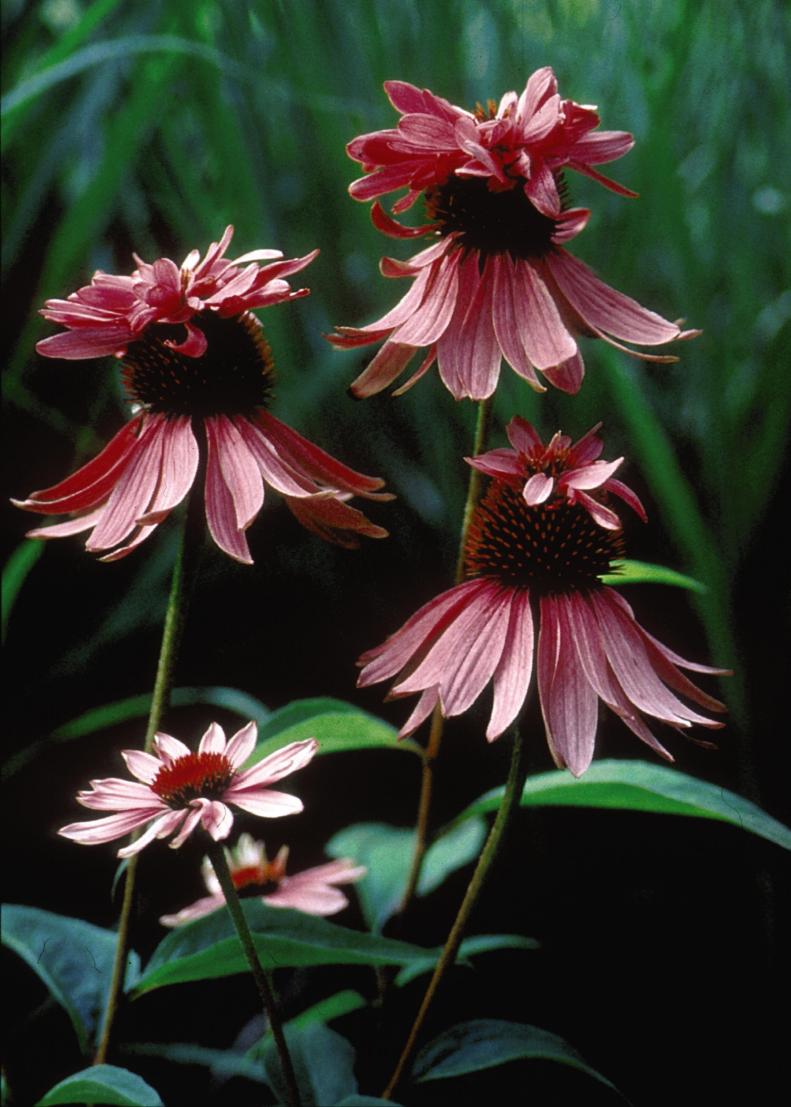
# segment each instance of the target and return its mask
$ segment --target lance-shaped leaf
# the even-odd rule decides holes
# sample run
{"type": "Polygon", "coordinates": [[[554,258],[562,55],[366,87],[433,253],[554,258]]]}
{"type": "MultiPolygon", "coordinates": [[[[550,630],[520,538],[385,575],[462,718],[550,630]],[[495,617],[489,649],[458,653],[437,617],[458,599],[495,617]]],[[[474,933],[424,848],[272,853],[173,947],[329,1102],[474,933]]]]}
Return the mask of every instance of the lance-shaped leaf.
{"type": "Polygon", "coordinates": [[[61,1104],[81,1104],[90,1103],[108,1105],[112,1107],[163,1107],[162,1101],[156,1091],[139,1076],[125,1069],[110,1065],[103,1064],[94,1066],[66,1078],[58,1083],[37,1103],[36,1107],[54,1107],[61,1104]]]}
{"type": "Polygon", "coordinates": [[[258,744],[249,765],[290,743],[312,737],[319,741],[319,754],[382,748],[402,750],[420,754],[421,748],[410,740],[398,741],[396,729],[386,722],[343,701],[324,697],[318,697],[295,701],[272,713],[260,729],[258,744]]]}

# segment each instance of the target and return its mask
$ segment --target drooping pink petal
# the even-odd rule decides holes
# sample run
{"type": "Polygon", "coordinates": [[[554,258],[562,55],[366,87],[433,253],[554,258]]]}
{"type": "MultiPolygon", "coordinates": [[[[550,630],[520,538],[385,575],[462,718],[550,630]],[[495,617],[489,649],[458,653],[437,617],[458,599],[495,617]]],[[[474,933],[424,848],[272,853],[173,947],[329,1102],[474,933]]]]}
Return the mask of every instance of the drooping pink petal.
{"type": "Polygon", "coordinates": [[[567,327],[538,266],[529,262],[522,261],[516,265],[516,275],[520,278],[523,297],[522,315],[520,325],[527,354],[531,363],[538,369],[551,368],[573,357],[577,351],[576,342],[567,327]]]}
{"type": "Polygon", "coordinates": [[[523,327],[522,295],[516,272],[516,263],[506,255],[494,257],[492,264],[494,289],[493,300],[493,327],[503,356],[517,373],[525,379],[537,391],[546,391],[537,376],[526,351],[523,327]]]}
{"type": "MultiPolygon", "coordinates": [[[[443,628],[430,645],[425,656],[411,673],[397,681],[392,690],[398,694],[421,691],[430,686],[439,685],[441,699],[446,707],[445,692],[449,685],[456,687],[457,683],[454,678],[460,669],[467,672],[467,655],[472,651],[476,661],[479,653],[475,646],[483,625],[492,621],[496,630],[499,626],[496,616],[503,603],[502,591],[495,582],[484,579],[478,589],[465,597],[465,602],[454,619],[445,621],[443,628]]],[[[492,666],[493,670],[502,651],[502,640],[492,666]]]]}
{"type": "Polygon", "coordinates": [[[487,589],[486,581],[470,580],[457,585],[424,605],[397,631],[386,639],[381,645],[363,654],[357,662],[363,667],[357,682],[360,688],[390,678],[402,669],[416,652],[444,629],[478,594],[487,589]]]}
{"type": "Polygon", "coordinates": [[[140,431],[143,415],[135,417],[118,432],[98,455],[64,480],[49,488],[34,492],[24,501],[11,501],[18,507],[44,514],[57,514],[79,510],[99,502],[109,491],[124,468],[135,445],[140,431]]]}
{"type": "Polygon", "coordinates": [[[363,399],[378,393],[390,385],[404,371],[415,352],[415,347],[401,344],[388,340],[378,352],[366,368],[352,383],[348,389],[355,399],[363,399]]]}
{"type": "Polygon", "coordinates": [[[556,387],[569,394],[575,395],[580,389],[585,374],[584,362],[578,351],[570,358],[556,366],[547,368],[543,370],[545,378],[556,387]]]}
{"type": "Polygon", "coordinates": [[[382,539],[388,537],[389,531],[371,522],[364,513],[344,502],[347,495],[337,496],[323,492],[315,496],[296,498],[286,496],[286,505],[301,525],[324,540],[348,549],[356,549],[359,544],[358,536],[362,535],[374,539],[382,539]]]}
{"type": "Polygon", "coordinates": [[[208,453],[205,484],[205,497],[207,524],[213,539],[220,548],[234,559],[244,564],[252,564],[252,559],[244,532],[239,529],[234,501],[225,481],[218,454],[218,448],[209,429],[209,423],[207,419],[207,429],[208,453]]]}
{"type": "Polygon", "coordinates": [[[440,339],[451,319],[456,305],[459,279],[459,264],[457,254],[444,257],[435,270],[426,270],[432,277],[422,303],[409,319],[393,332],[392,341],[409,346],[428,346],[440,339]]]}
{"type": "Polygon", "coordinates": [[[520,712],[528,691],[533,663],[533,624],[529,593],[525,590],[514,590],[510,600],[510,612],[507,634],[500,659],[495,670],[493,679],[494,691],[492,712],[486,732],[486,739],[491,742],[501,735],[515,720],[520,712]]]}
{"type": "Polygon", "coordinates": [[[303,471],[313,480],[321,482],[331,488],[373,498],[392,499],[391,494],[379,492],[385,482],[381,479],[361,473],[343,464],[266,411],[262,411],[257,414],[259,424],[276,447],[281,457],[285,457],[297,471],[303,471]]]}
{"type": "Polygon", "coordinates": [[[145,514],[154,494],[159,478],[163,441],[166,428],[165,416],[154,415],[150,418],[128,457],[123,471],[113,489],[101,518],[85,546],[90,552],[108,549],[122,541],[133,529],[138,519],[145,514]]]}
{"type": "Polygon", "coordinates": [[[337,913],[348,905],[348,898],[337,888],[326,885],[298,882],[298,876],[284,880],[280,888],[274,892],[266,894],[263,899],[269,906],[291,908],[319,916],[323,916],[337,913]]]}
{"type": "Polygon", "coordinates": [[[580,776],[589,766],[593,756],[598,715],[598,698],[579,665],[573,639],[563,618],[567,596],[542,596],[540,603],[539,662],[539,682],[542,707],[550,750],[558,767],[567,766],[574,776],[580,776]],[[542,639],[546,633],[549,639],[546,647],[542,647],[542,639]],[[547,652],[543,667],[541,662],[542,648],[547,652]],[[553,652],[555,656],[553,666],[551,659],[553,652]]]}
{"type": "Polygon", "coordinates": [[[142,523],[159,523],[184,498],[192,486],[199,462],[199,449],[193,433],[190,416],[177,416],[168,420],[164,428],[162,456],[157,489],[147,512],[138,521],[142,523]]]}
{"type": "Polygon", "coordinates": [[[555,249],[547,255],[545,262],[558,286],[573,308],[590,326],[621,339],[644,345],[659,345],[679,337],[681,328],[645,308],[629,297],[606,285],[581,261],[561,249],[555,249]]]}
{"type": "Polygon", "coordinates": [[[245,531],[257,516],[263,506],[264,496],[263,484],[258,464],[234,422],[227,416],[220,415],[205,418],[204,422],[210,454],[216,451],[223,479],[233,502],[236,525],[239,531],[245,531]]]}
{"type": "Polygon", "coordinates": [[[78,518],[50,526],[35,528],[25,533],[27,538],[47,539],[71,536],[92,529],[102,517],[104,510],[104,504],[98,509],[78,517],[78,518]]]}
{"type": "Polygon", "coordinates": [[[486,399],[495,391],[499,374],[501,355],[493,324],[493,301],[494,287],[492,262],[486,261],[483,273],[479,273],[477,254],[471,253],[459,266],[459,287],[454,315],[437,344],[437,358],[441,378],[457,400],[466,397],[476,400],[486,399]]]}

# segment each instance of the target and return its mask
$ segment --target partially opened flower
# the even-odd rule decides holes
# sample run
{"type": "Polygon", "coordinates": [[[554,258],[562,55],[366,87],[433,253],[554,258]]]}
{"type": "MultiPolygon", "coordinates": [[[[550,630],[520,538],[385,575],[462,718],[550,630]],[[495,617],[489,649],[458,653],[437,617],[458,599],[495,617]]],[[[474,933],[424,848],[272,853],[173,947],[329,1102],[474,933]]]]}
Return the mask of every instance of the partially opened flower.
{"type": "Polygon", "coordinates": [[[250,722],[227,741],[222,727],[213,722],[200,740],[197,752],[192,752],[184,743],[166,733],[158,733],[154,739],[155,754],[130,749],[121,753],[135,781],[113,778],[90,781],[91,789],[78,793],[78,802],[89,809],[114,812],[108,817],[66,825],[58,833],[81,844],[94,845],[116,840],[146,825],[145,831],[134,841],[118,851],[118,857],[128,857],[140,851],[153,840],[175,834],[170,848],[179,848],[199,823],[216,842],[227,837],[235,820],[230,806],[261,817],[273,818],[301,812],[304,804],[296,797],[268,787],[309,763],[319,747],[314,739],[291,743],[246,770],[240,770],[256,746],[257,724],[250,722]]]}
{"type": "Polygon", "coordinates": [[[396,677],[390,696],[421,696],[400,735],[412,733],[438,705],[446,718],[468,710],[491,681],[494,699],[486,734],[493,741],[514,722],[522,709],[531,679],[535,645],[537,684],[548,743],[555,762],[580,776],[593,759],[600,699],[644,742],[667,759],[672,758],[647,726],[646,716],[683,730],[694,724],[710,728],[723,725],[689,707],[685,699],[714,712],[724,710],[723,705],[693,684],[680,669],[716,674],[724,671],[686,661],[641,628],[624,597],[600,580],[622,556],[622,535],[610,496],[615,495],[643,515],[642,506],[632,490],[610,476],[616,464],[595,460],[602,444],[593,431],[574,445],[564,436],[555,436],[545,448],[534,429],[522,419],[514,419],[507,430],[514,450],[492,451],[470,462],[493,477],[472,519],[465,554],[466,580],[427,603],[381,645],[361,656],[360,686],[396,677]]]}
{"type": "MultiPolygon", "coordinates": [[[[392,206],[396,215],[406,210],[422,195],[429,221],[417,227],[406,227],[386,214],[376,199],[371,213],[376,227],[393,237],[408,238],[429,234],[435,241],[406,262],[384,257],[380,265],[383,276],[413,278],[409,292],[384,317],[362,328],[340,327],[328,339],[339,348],[352,348],[386,340],[371,363],[350,388],[360,398],[379,392],[402,375],[418,348],[426,350],[419,368],[397,392],[408,389],[437,361],[441,379],[456,398],[485,399],[495,391],[502,357],[539,392],[546,388],[536,373],[566,392],[578,391],[585,371],[577,340],[578,335],[597,336],[624,350],[623,341],[652,347],[699,333],[684,330],[603,283],[590,269],[563,248],[584,228],[590,212],[564,207],[563,169],[574,169],[625,195],[635,195],[592,167],[622,157],[634,143],[627,132],[595,132],[600,120],[595,108],[560,99],[551,67],[536,70],[521,95],[509,91],[498,104],[471,113],[412,85],[390,80],[384,86],[400,117],[397,127],[357,137],[346,149],[352,158],[362,163],[367,175],[350,185],[351,196],[364,202],[405,186],[409,191],[392,206]]],[[[676,357],[627,351],[647,360],[676,361],[676,357]]]]}
{"type": "MultiPolygon", "coordinates": [[[[268,860],[264,844],[243,833],[234,848],[225,851],[233,884],[240,898],[259,898],[270,906],[293,908],[314,915],[329,915],[337,913],[348,905],[348,899],[337,886],[355,882],[365,875],[366,869],[347,859],[340,859],[290,875],[285,874],[289,848],[283,845],[273,860],[268,860]]],[[[203,858],[202,875],[209,894],[174,914],[162,916],[159,922],[168,927],[179,926],[208,914],[224,906],[225,899],[209,858],[203,858]]]]}
{"type": "Polygon", "coordinates": [[[97,273],[92,283],[65,301],[48,301],[44,315],[72,329],[38,343],[39,352],[52,357],[83,358],[112,353],[123,358],[123,380],[136,413],[99,455],[54,487],[35,492],[16,506],[44,515],[71,515],[68,521],[30,531],[30,537],[55,538],[90,531],[85,547],[111,561],[124,556],[143,542],[184,498],[205,467],[205,507],[208,529],[218,546],[239,562],[252,563],[245,533],[262,508],[265,484],[279,492],[301,524],[326,539],[347,546],[356,546],[360,535],[383,537],[388,533],[347,502],[354,494],[370,499],[391,499],[380,490],[384,482],[346,467],[267,412],[274,379],[273,359],[261,325],[249,309],[291,300],[308,293],[307,288],[292,292],[284,277],[303,269],[316,254],[259,267],[257,259],[281,256],[279,251],[257,251],[230,262],[223,256],[233,231],[229,226],[220,243],[212,244],[202,262],[194,250],[179,269],[168,259],[139,264],[131,278],[97,273]]]}

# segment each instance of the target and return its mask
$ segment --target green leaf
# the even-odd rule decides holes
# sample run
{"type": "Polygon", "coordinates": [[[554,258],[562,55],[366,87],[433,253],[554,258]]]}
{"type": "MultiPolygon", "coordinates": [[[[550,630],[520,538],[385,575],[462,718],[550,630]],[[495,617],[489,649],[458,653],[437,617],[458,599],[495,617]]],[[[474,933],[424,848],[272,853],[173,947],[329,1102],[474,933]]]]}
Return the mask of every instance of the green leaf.
{"type": "Polygon", "coordinates": [[[391,725],[343,701],[327,698],[312,698],[295,701],[273,713],[259,732],[259,742],[250,762],[252,764],[289,743],[313,737],[319,741],[319,754],[382,748],[405,750],[421,754],[420,746],[409,740],[397,741],[397,731],[391,725]]]}
{"type": "MultiPolygon", "coordinates": [[[[4,776],[8,779],[53,744],[80,738],[135,719],[146,719],[150,711],[151,693],[143,693],[93,708],[57,727],[49,737],[30,744],[10,758],[4,767],[4,776]]],[[[185,687],[174,689],[171,695],[171,704],[175,707],[202,705],[221,708],[233,712],[243,719],[259,722],[268,718],[271,713],[262,702],[242,690],[221,686],[185,687]]]]}
{"type": "Polygon", "coordinates": [[[448,875],[474,860],[479,856],[486,834],[486,823],[482,820],[472,820],[463,827],[458,826],[439,837],[428,849],[425,856],[417,888],[417,895],[422,896],[428,894],[440,886],[448,875]]]}
{"type": "MultiPolygon", "coordinates": [[[[330,964],[407,965],[433,955],[426,948],[345,928],[321,918],[284,908],[272,908],[260,902],[247,902],[243,906],[262,963],[269,969],[330,964]]],[[[209,916],[173,930],[157,947],[136,986],[134,995],[138,996],[160,986],[221,977],[249,971],[228,913],[221,909],[209,916]]]]}
{"type": "MultiPolygon", "coordinates": [[[[617,809],[690,816],[724,821],[772,842],[786,849],[791,849],[791,830],[749,801],[724,788],[689,776],[670,768],[641,761],[602,760],[593,764],[580,780],[563,771],[553,771],[536,775],[526,781],[521,800],[521,806],[570,806],[617,809]]],[[[454,823],[498,809],[504,790],[498,788],[482,796],[467,808],[454,823]]]]}
{"type": "MultiPolygon", "coordinates": [[[[397,910],[407,882],[414,850],[414,831],[378,823],[364,823],[345,828],[336,834],[327,845],[327,852],[335,858],[350,857],[367,868],[367,873],[356,887],[366,921],[374,932],[380,932],[385,923],[397,910]]],[[[449,874],[477,857],[485,834],[485,825],[482,819],[455,828],[434,843],[427,851],[417,891],[417,895],[425,895],[437,888],[449,874]]]]}
{"type": "Polygon", "coordinates": [[[60,1104],[83,1104],[87,1103],[126,1107],[163,1107],[162,1101],[156,1091],[140,1077],[128,1070],[111,1065],[104,1064],[94,1066],[68,1077],[57,1084],[37,1103],[36,1107],[49,1107],[60,1104]]]}
{"type": "MultiPolygon", "coordinates": [[[[513,949],[534,950],[539,948],[539,943],[533,939],[518,935],[497,934],[473,936],[462,941],[458,952],[457,963],[469,963],[469,958],[477,954],[504,949],[513,949]]],[[[434,970],[440,953],[438,953],[422,962],[407,966],[400,971],[395,980],[396,985],[402,987],[418,977],[434,970]]]]}
{"type": "MultiPolygon", "coordinates": [[[[65,1009],[71,1020],[83,1052],[88,1052],[94,1039],[109,987],[117,938],[114,932],[97,927],[82,920],[61,916],[37,908],[10,904],[3,909],[2,941],[25,960],[46,986],[55,1000],[65,1009]]],[[[140,963],[137,954],[131,951],[127,963],[126,986],[130,987],[137,979],[140,963]]]]}
{"type": "Polygon", "coordinates": [[[18,595],[27,577],[42,554],[44,547],[44,542],[33,540],[26,540],[19,544],[9,557],[3,569],[2,578],[2,640],[4,641],[11,612],[18,595]]]}
{"type": "MultiPolygon", "coordinates": [[[[57,739],[65,739],[81,737],[136,718],[146,718],[150,709],[151,697],[148,692],[91,709],[57,728],[51,736],[57,739]]],[[[174,689],[171,696],[171,702],[174,707],[191,706],[199,704],[223,708],[234,712],[242,718],[258,721],[268,718],[270,712],[261,701],[238,689],[221,686],[185,687],[174,689]]]]}
{"type": "Polygon", "coordinates": [[[350,1012],[366,1006],[366,1001],[360,993],[350,989],[346,989],[322,1000],[288,1021],[287,1025],[296,1028],[303,1028],[318,1023],[325,1024],[350,1012]]]}
{"type": "MultiPolygon", "coordinates": [[[[354,1073],[355,1051],[347,1040],[326,1026],[314,1025],[302,1028],[285,1027],[284,1031],[303,1107],[322,1107],[339,1101],[357,1092],[357,1083],[354,1073]]],[[[283,1078],[280,1061],[274,1042],[270,1040],[264,1050],[264,1067],[269,1085],[282,1102],[288,1102],[287,1087],[283,1078]]]]}
{"type": "Polygon", "coordinates": [[[254,1060],[247,1056],[233,1051],[207,1047],[193,1043],[170,1042],[164,1043],[144,1042],[124,1043],[120,1051],[126,1056],[137,1056],[163,1058],[176,1064],[201,1066],[211,1070],[212,1074],[221,1077],[241,1077],[259,1083],[267,1083],[260,1060],[254,1060]]]}
{"type": "Polygon", "coordinates": [[[575,1068],[617,1092],[611,1082],[587,1064],[571,1046],[557,1035],[528,1024],[519,1024],[497,1019],[478,1019],[458,1024],[442,1034],[421,1051],[415,1059],[412,1075],[419,1082],[453,1077],[494,1067],[508,1062],[522,1059],[551,1061],[575,1068]]]}
{"type": "Polygon", "coordinates": [[[637,583],[649,583],[664,584],[683,588],[703,594],[707,591],[706,586],[691,577],[672,569],[660,565],[634,560],[624,559],[613,563],[613,571],[600,577],[603,583],[610,585],[619,585],[637,583]]]}

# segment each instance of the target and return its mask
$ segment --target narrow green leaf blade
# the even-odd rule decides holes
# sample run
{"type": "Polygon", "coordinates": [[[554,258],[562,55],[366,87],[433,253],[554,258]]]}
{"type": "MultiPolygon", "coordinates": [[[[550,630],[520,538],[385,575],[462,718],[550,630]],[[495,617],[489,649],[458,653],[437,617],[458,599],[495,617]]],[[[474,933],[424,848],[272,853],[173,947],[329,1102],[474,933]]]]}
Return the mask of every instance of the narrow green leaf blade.
{"type": "MultiPolygon", "coordinates": [[[[406,965],[433,955],[426,948],[341,927],[324,919],[288,909],[272,908],[260,902],[243,904],[261,962],[268,968],[297,967],[330,964],[406,965]]],[[[136,996],[165,985],[215,978],[246,972],[248,968],[228,913],[220,910],[205,918],[174,930],[157,947],[136,986],[136,996]]]]}
{"type": "Polygon", "coordinates": [[[613,1084],[585,1062],[571,1046],[557,1035],[528,1024],[519,1024],[497,1019],[478,1019],[458,1024],[442,1034],[419,1053],[413,1066],[413,1077],[419,1082],[453,1077],[486,1069],[517,1060],[548,1060],[575,1068],[617,1092],[613,1084]]]}
{"type": "MultiPolygon", "coordinates": [[[[566,772],[556,771],[539,774],[526,782],[521,799],[521,806],[570,806],[629,810],[689,816],[724,821],[772,842],[786,849],[791,849],[791,830],[747,799],[719,786],[692,777],[670,768],[641,761],[621,761],[612,759],[594,763],[582,778],[576,779],[566,772]]],[[[476,800],[458,818],[455,823],[496,810],[502,797],[502,789],[495,789],[476,800]]]]}
{"type": "MultiPolygon", "coordinates": [[[[79,919],[65,917],[36,908],[18,905],[8,905],[3,910],[2,942],[16,952],[38,975],[56,1001],[65,1009],[71,1020],[83,1052],[88,1051],[94,1038],[109,987],[117,935],[79,919]]],[[[139,972],[139,957],[132,951],[129,956],[127,971],[127,986],[134,982],[139,972]]]]}
{"type": "Polygon", "coordinates": [[[667,567],[636,560],[624,559],[613,563],[613,572],[601,576],[602,583],[613,585],[620,585],[638,583],[649,583],[664,584],[683,588],[703,594],[707,591],[705,585],[691,577],[667,567]]]}
{"type": "Polygon", "coordinates": [[[9,557],[3,569],[2,578],[2,639],[5,640],[6,631],[11,612],[18,595],[27,577],[43,553],[44,543],[36,540],[26,540],[19,544],[9,557]]]}
{"type": "Polygon", "coordinates": [[[107,1105],[111,1107],[163,1107],[162,1101],[156,1091],[138,1075],[116,1066],[104,1064],[94,1066],[67,1077],[56,1085],[37,1103],[36,1107],[53,1107],[60,1104],[82,1104],[89,1103],[107,1105]]]}

